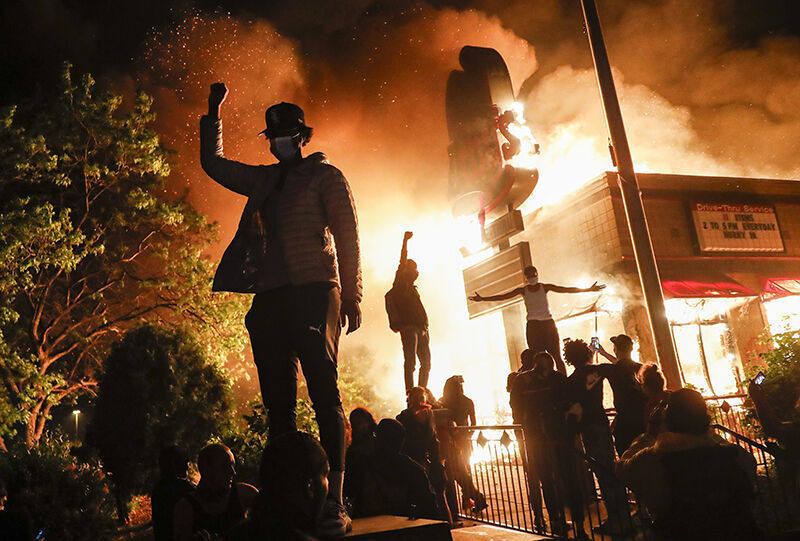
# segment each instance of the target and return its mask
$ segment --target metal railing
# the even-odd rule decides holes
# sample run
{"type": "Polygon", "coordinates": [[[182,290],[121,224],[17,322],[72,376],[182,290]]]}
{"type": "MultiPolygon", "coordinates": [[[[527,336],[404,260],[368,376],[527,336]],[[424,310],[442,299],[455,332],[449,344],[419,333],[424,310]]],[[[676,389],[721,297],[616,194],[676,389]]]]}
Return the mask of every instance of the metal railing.
{"type": "Polygon", "coordinates": [[[713,424],[721,425],[727,429],[742,435],[763,445],[764,441],[762,431],[757,419],[752,411],[744,406],[749,397],[745,394],[733,394],[723,396],[706,398],[708,408],[713,424]]]}
{"type": "MultiPolygon", "coordinates": [[[[453,429],[456,450],[444,454],[451,483],[448,492],[452,513],[463,518],[552,537],[582,538],[578,534],[585,532],[587,538],[594,540],[628,539],[643,540],[655,539],[647,510],[637,503],[635,496],[619,482],[607,464],[599,463],[573,446],[563,446],[543,452],[540,441],[527,448],[523,431],[520,425],[493,425],[488,426],[460,427],[453,429]],[[625,499],[625,504],[617,505],[616,520],[607,521],[609,512],[606,502],[610,495],[618,500],[625,499]],[[555,472],[563,479],[538,478],[536,471],[555,472]],[[542,455],[559,456],[561,463],[546,463],[542,455]],[[486,508],[482,508],[478,492],[486,498],[486,508]]],[[[754,513],[759,526],[768,534],[784,532],[800,526],[800,510],[797,499],[779,478],[776,471],[776,458],[772,450],[762,443],[718,423],[712,427],[732,443],[739,445],[755,456],[758,466],[754,513]]]]}
{"type": "MultiPolygon", "coordinates": [[[[791,461],[792,457],[784,457],[781,449],[769,443],[762,443],[719,424],[715,424],[711,427],[727,441],[738,445],[750,453],[756,459],[755,508],[755,518],[764,532],[774,534],[800,528],[800,503],[797,492],[794,488],[794,480],[791,475],[782,474],[778,471],[783,461],[791,461]]],[[[790,471],[797,466],[786,463],[790,471]]]]}

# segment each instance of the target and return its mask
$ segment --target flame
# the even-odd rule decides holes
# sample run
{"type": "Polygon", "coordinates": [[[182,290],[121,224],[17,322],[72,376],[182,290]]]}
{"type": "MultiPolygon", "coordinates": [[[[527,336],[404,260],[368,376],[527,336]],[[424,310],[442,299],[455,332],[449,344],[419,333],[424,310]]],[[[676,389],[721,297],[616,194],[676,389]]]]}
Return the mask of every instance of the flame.
{"type": "Polygon", "coordinates": [[[520,151],[507,162],[516,168],[532,170],[537,168],[539,160],[539,151],[537,143],[529,126],[524,116],[524,107],[522,103],[516,101],[511,104],[510,110],[514,113],[515,120],[509,124],[508,128],[509,132],[520,140],[520,151]]]}
{"type": "Polygon", "coordinates": [[[764,303],[767,319],[771,333],[775,334],[800,329],[800,295],[792,295],[768,301],[764,303]]]}

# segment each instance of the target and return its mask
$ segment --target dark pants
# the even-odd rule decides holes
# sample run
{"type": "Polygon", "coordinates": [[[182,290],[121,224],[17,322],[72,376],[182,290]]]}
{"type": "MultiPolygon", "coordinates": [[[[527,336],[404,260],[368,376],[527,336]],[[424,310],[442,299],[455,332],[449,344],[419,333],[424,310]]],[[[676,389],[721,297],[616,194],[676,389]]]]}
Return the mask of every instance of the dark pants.
{"type": "Polygon", "coordinates": [[[548,351],[553,357],[558,371],[566,375],[566,371],[561,354],[561,346],[557,327],[554,320],[551,319],[547,320],[528,320],[526,327],[526,336],[528,348],[534,353],[541,351],[548,351]]]}
{"type": "Polygon", "coordinates": [[[592,425],[583,427],[581,433],[584,449],[587,455],[592,459],[589,464],[597,479],[605,506],[609,516],[622,520],[629,516],[629,511],[627,507],[627,494],[624,486],[616,477],[614,471],[615,457],[612,437],[609,425],[592,425]]]}
{"type": "Polygon", "coordinates": [[[429,344],[429,336],[427,330],[414,327],[402,327],[399,332],[401,337],[404,359],[404,371],[406,391],[414,386],[413,379],[417,357],[420,365],[418,385],[421,387],[427,387],[429,374],[431,366],[431,356],[429,344]]]}
{"type": "Polygon", "coordinates": [[[615,448],[619,457],[628,449],[635,438],[646,431],[646,424],[642,415],[630,415],[626,416],[618,412],[613,425],[613,432],[615,448]]]}
{"type": "Polygon", "coordinates": [[[255,295],[252,306],[245,319],[258,372],[263,401],[268,414],[270,438],[296,430],[296,413],[298,362],[302,368],[320,432],[321,443],[328,456],[331,470],[340,471],[344,470],[345,426],[343,409],[337,383],[337,353],[340,330],[339,318],[341,302],[339,289],[330,283],[315,283],[296,286],[286,286],[255,295]]]}

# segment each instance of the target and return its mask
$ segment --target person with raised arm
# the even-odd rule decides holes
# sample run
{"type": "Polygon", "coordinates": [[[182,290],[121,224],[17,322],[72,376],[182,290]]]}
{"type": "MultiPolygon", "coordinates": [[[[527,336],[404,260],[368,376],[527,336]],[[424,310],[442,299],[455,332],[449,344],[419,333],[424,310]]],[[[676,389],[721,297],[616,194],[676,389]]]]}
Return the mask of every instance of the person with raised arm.
{"type": "Polygon", "coordinates": [[[418,386],[427,387],[431,364],[430,340],[428,331],[429,321],[417,288],[414,284],[419,275],[416,262],[408,257],[408,241],[414,236],[410,230],[404,234],[400,260],[392,288],[385,294],[385,304],[391,330],[400,334],[404,359],[404,373],[406,392],[414,386],[414,374],[417,358],[419,360],[418,386]]]}
{"type": "Polygon", "coordinates": [[[498,295],[483,296],[476,292],[468,298],[474,302],[507,300],[520,296],[524,299],[527,314],[526,335],[528,348],[534,353],[541,351],[547,351],[553,356],[558,371],[566,375],[566,368],[562,359],[559,335],[556,324],[551,314],[546,294],[550,292],[563,293],[579,293],[600,291],[607,286],[596,282],[587,288],[561,286],[548,283],[540,283],[537,269],[533,266],[528,266],[523,269],[526,285],[498,295]]]}
{"type": "Polygon", "coordinates": [[[298,360],[304,375],[320,432],[320,439],[330,464],[328,498],[320,528],[325,536],[342,536],[353,527],[342,502],[345,449],[345,421],[338,384],[338,345],[342,326],[348,325],[347,334],[358,329],[361,323],[362,282],[357,218],[351,188],[340,170],[329,164],[324,154],[317,152],[304,157],[301,149],[311,139],[312,129],[306,125],[304,111],[297,105],[284,102],[270,106],[265,113],[266,128],[261,132],[278,162],[270,165],[248,165],[224,157],[220,108],[229,92],[222,82],[211,85],[207,114],[201,118],[201,166],[208,176],[223,186],[247,198],[235,236],[222,257],[214,278],[213,290],[255,294],[245,321],[250,337],[263,400],[268,414],[270,439],[296,431],[298,360]]]}

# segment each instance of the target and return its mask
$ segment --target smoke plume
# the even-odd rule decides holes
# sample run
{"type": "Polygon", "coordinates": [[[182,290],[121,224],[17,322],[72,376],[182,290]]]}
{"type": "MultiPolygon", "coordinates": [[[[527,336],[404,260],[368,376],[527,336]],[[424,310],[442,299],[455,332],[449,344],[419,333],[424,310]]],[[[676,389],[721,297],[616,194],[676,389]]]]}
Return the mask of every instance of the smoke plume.
{"type": "MultiPolygon", "coordinates": [[[[433,355],[432,390],[438,395],[445,378],[457,372],[465,375],[467,392],[479,396],[478,405],[486,421],[504,405],[505,340],[499,315],[468,322],[458,249],[465,229],[451,217],[445,195],[448,170],[444,94],[448,71],[457,68],[458,50],[464,45],[494,47],[504,56],[530,125],[542,146],[540,184],[525,207],[529,210],[556,201],[610,166],[605,122],[578,9],[555,0],[537,3],[478,1],[471,10],[437,8],[426,4],[378,9],[365,0],[335,14],[306,8],[302,20],[285,13],[272,19],[192,12],[150,36],[136,76],[119,84],[141,87],[155,95],[159,126],[169,146],[177,151],[171,188],[177,192],[188,186],[193,202],[221,226],[221,241],[210,256],[217,258],[235,230],[244,199],[214,184],[199,168],[198,117],[203,113],[209,84],[224,80],[231,92],[223,108],[226,155],[247,163],[270,163],[266,142],[255,134],[263,128],[263,111],[272,103],[289,100],[302,106],[315,133],[307,151],[323,150],[352,183],[360,220],[365,286],[364,329],[342,340],[343,359],[352,348],[367,347],[375,360],[371,372],[387,397],[402,405],[402,360],[399,337],[389,331],[382,296],[391,285],[404,230],[414,230],[409,253],[420,265],[419,289],[430,314],[433,355]]],[[[800,173],[800,160],[794,147],[800,135],[800,115],[794,101],[800,93],[800,41],[791,37],[767,37],[746,48],[734,44],[712,8],[690,0],[670,0],[633,3],[614,0],[599,3],[635,164],[641,170],[676,173],[797,177],[800,173]]]]}

